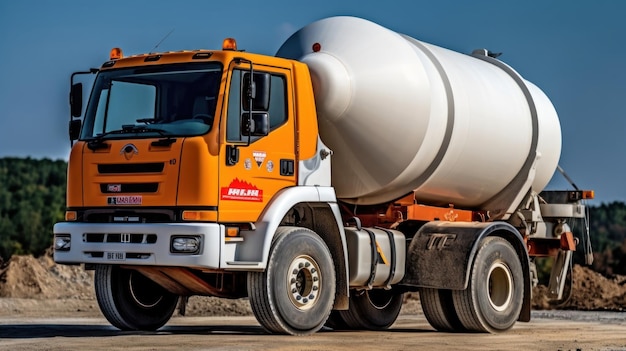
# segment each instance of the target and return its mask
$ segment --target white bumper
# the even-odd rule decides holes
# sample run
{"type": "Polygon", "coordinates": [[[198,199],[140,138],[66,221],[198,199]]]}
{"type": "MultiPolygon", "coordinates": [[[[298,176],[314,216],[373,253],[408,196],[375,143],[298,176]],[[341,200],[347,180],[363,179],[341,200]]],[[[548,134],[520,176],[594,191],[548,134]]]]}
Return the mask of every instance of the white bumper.
{"type": "Polygon", "coordinates": [[[66,264],[113,264],[136,265],[177,266],[218,269],[226,267],[225,258],[220,256],[225,245],[224,234],[224,226],[214,223],[89,223],[64,222],[55,224],[54,229],[55,241],[57,236],[69,235],[71,239],[71,247],[68,251],[54,250],[54,262],[66,264]],[[199,252],[193,254],[175,253],[171,252],[171,239],[176,236],[198,236],[201,242],[199,252]]]}

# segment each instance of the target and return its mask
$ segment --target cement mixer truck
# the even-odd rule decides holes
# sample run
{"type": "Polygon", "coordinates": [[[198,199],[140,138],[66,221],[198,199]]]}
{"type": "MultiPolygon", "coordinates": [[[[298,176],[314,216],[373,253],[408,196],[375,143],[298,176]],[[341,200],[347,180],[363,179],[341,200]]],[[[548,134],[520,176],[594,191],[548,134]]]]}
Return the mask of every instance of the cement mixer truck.
{"type": "Polygon", "coordinates": [[[536,280],[535,257],[552,257],[549,292],[556,301],[566,298],[571,280],[572,253],[588,233],[572,233],[573,224],[586,220],[585,200],[594,196],[590,190],[543,191],[557,167],[561,149],[560,126],[556,111],[545,93],[483,48],[466,55],[428,44],[360,18],[336,17],[319,20],[295,32],[272,57],[239,50],[233,38],[224,39],[222,50],[199,50],[126,55],[116,47],[103,66],[71,75],[69,135],[73,145],[69,158],[66,219],[54,226],[54,260],[60,264],[81,264],[94,271],[96,295],[100,310],[112,325],[123,330],[156,330],[192,295],[248,299],[259,324],[268,332],[297,335],[311,334],[324,328],[379,330],[391,327],[401,310],[404,292],[418,292],[425,316],[436,331],[502,332],[530,318],[531,287],[536,280]],[[83,74],[94,77],[89,100],[83,109],[83,74]]]}

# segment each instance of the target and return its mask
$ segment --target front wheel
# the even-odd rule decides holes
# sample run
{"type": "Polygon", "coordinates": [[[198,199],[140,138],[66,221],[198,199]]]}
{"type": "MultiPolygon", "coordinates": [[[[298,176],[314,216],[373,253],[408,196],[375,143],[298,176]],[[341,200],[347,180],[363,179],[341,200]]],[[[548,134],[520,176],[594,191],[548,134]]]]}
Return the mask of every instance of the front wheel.
{"type": "Polygon", "coordinates": [[[334,302],[335,292],[335,274],[333,261],[329,250],[323,240],[314,232],[308,229],[295,227],[280,227],[275,236],[265,272],[249,272],[248,277],[248,291],[251,307],[259,323],[268,331],[274,333],[301,335],[314,333],[324,325],[331,311],[334,302]]]}
{"type": "Polygon", "coordinates": [[[178,296],[169,292],[159,285],[135,270],[125,269],[111,265],[100,265],[96,267],[94,278],[97,302],[105,318],[114,326],[122,330],[143,330],[150,331],[158,329],[170,319],[175,309],[178,300],[178,296]]]}
{"type": "Polygon", "coordinates": [[[510,329],[518,319],[523,303],[523,287],[524,283],[522,268],[519,256],[509,242],[499,237],[487,237],[481,241],[479,250],[472,266],[469,284],[467,289],[462,291],[454,290],[453,295],[454,305],[459,319],[464,327],[469,331],[484,332],[498,332],[510,329]]]}

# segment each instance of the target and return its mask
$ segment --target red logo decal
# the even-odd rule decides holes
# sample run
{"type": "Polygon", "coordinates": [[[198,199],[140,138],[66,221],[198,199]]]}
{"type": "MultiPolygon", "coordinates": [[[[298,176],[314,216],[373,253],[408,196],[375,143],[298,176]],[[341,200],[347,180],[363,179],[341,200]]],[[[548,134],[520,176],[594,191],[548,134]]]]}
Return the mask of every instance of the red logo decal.
{"type": "Polygon", "coordinates": [[[242,181],[238,179],[234,179],[229,185],[228,187],[221,187],[221,199],[224,200],[245,201],[262,202],[263,198],[263,190],[259,189],[255,186],[249,183],[242,181]]]}

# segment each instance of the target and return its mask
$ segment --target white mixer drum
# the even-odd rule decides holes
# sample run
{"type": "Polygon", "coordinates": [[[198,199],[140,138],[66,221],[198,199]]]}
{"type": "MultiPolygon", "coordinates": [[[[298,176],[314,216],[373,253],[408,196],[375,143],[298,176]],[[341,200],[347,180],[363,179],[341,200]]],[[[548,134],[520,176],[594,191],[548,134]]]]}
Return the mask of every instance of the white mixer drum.
{"type": "Polygon", "coordinates": [[[308,65],[313,81],[321,138],[334,152],[332,160],[332,183],[339,199],[358,204],[375,204],[388,202],[414,191],[419,203],[454,204],[458,207],[479,208],[502,191],[517,177],[528,177],[530,166],[538,154],[533,190],[539,191],[546,186],[557,166],[561,148],[561,132],[557,114],[551,102],[539,88],[523,79],[508,66],[491,58],[481,59],[428,44],[400,34],[363,19],[350,17],[332,17],[312,23],[293,34],[277,52],[277,56],[300,60],[308,65]]]}

